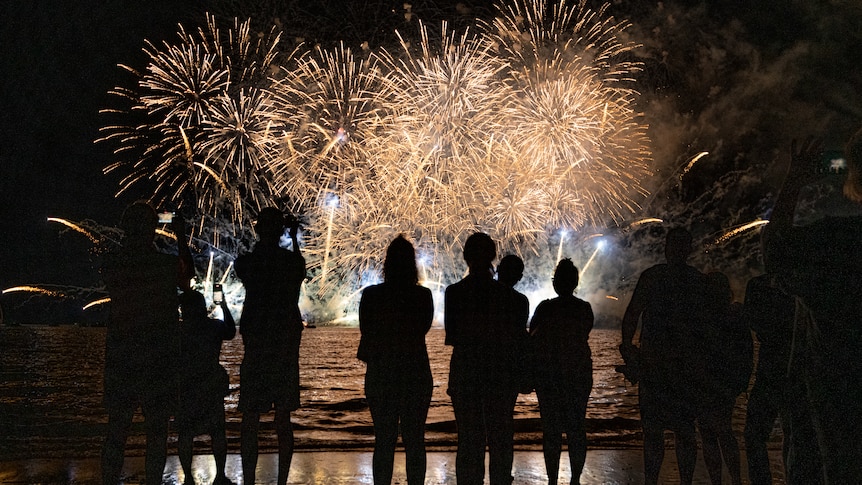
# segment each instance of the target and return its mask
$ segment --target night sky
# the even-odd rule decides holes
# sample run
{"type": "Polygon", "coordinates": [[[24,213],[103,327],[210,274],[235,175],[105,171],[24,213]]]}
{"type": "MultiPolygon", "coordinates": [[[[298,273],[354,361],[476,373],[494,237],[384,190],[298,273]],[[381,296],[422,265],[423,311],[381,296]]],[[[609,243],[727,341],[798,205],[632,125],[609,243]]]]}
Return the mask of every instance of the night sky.
{"type": "MultiPolygon", "coordinates": [[[[8,2],[0,10],[0,124],[0,288],[23,284],[94,285],[98,280],[86,256],[90,244],[85,238],[63,233],[62,226],[47,223],[45,218],[89,219],[114,226],[125,204],[148,194],[132,192],[116,200],[117,176],[104,176],[101,170],[113,160],[109,146],[93,144],[103,120],[98,111],[115,103],[107,93],[114,86],[131,86],[134,80],[116,64],[144,69],[143,41],[175,40],[176,24],[198,25],[208,10],[224,16],[254,15],[257,26],[279,16],[287,34],[325,43],[340,40],[357,46],[365,40],[376,46],[393,41],[394,28],[404,28],[403,2],[321,0],[314,2],[153,0],[141,2],[103,0],[8,2]]],[[[811,1],[685,1],[651,2],[615,0],[608,11],[633,22],[627,34],[643,45],[637,52],[645,67],[637,80],[660,174],[701,150],[710,150],[716,160],[693,177],[693,191],[729,170],[757,166],[770,173],[779,171],[774,162],[784,157],[791,138],[812,134],[826,137],[828,148],[837,148],[862,122],[862,7],[856,0],[811,1]]],[[[425,1],[412,3],[413,12],[430,22],[448,17],[457,27],[490,11],[482,1],[467,6],[453,1],[425,1]]],[[[769,197],[768,175],[760,196],[769,197]]]]}

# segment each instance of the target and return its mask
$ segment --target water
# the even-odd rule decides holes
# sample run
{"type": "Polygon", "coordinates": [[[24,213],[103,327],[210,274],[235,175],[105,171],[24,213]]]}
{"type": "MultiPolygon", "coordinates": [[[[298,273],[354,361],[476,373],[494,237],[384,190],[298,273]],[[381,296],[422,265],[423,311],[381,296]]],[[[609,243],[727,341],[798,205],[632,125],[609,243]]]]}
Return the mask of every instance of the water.
{"type": "MultiPolygon", "coordinates": [[[[107,419],[101,405],[105,329],[68,326],[0,327],[0,459],[98,456],[107,419]]],[[[370,449],[373,443],[372,425],[369,412],[363,400],[364,364],[355,358],[359,335],[358,328],[322,327],[305,330],[300,354],[302,407],[295,414],[297,447],[305,449],[370,449]]],[[[613,367],[621,362],[617,350],[619,331],[596,329],[591,337],[594,365],[594,383],[587,414],[590,446],[600,448],[636,447],[640,444],[636,389],[625,383],[613,367]]],[[[434,379],[434,394],[428,418],[427,440],[430,450],[453,450],[455,443],[454,417],[446,391],[450,347],[443,345],[444,331],[436,327],[428,333],[427,340],[434,379]]],[[[240,338],[223,345],[222,363],[230,372],[232,393],[226,398],[228,440],[232,452],[238,450],[240,415],[237,411],[239,380],[238,373],[243,350],[240,338]]],[[[541,436],[537,401],[534,393],[520,396],[515,411],[517,448],[522,449],[539,449],[541,436]]],[[[128,447],[130,455],[142,455],[143,438],[140,415],[136,417],[128,447]]],[[[265,416],[261,434],[263,451],[271,451],[275,442],[271,414],[265,416]]]]}

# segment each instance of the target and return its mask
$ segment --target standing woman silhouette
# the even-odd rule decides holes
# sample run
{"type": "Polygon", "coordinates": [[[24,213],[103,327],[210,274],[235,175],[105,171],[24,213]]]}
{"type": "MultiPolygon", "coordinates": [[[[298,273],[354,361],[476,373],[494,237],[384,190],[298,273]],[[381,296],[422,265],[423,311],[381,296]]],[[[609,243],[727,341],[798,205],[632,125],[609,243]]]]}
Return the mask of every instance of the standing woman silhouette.
{"type": "Polygon", "coordinates": [[[591,350],[587,342],[594,323],[594,316],[590,303],[573,296],[579,281],[579,272],[570,259],[564,259],[558,263],[553,279],[553,287],[559,297],[541,302],[537,307],[530,324],[530,331],[536,345],[541,370],[536,386],[543,432],[543,453],[550,484],[557,484],[562,443],[562,433],[566,433],[571,472],[571,483],[576,484],[584,467],[587,449],[585,422],[586,409],[593,382],[591,350]]]}
{"type": "Polygon", "coordinates": [[[430,290],[419,285],[414,246],[401,235],[389,244],[384,264],[384,283],[366,288],[362,293],[359,311],[361,335],[357,357],[367,364],[365,390],[374,426],[375,442],[373,457],[373,478],[376,485],[390,484],[392,480],[394,456],[400,422],[402,438],[405,447],[407,479],[409,485],[422,485],[425,479],[426,459],[424,439],[424,429],[432,394],[433,382],[425,339],[433,319],[433,300],[430,290]]]}

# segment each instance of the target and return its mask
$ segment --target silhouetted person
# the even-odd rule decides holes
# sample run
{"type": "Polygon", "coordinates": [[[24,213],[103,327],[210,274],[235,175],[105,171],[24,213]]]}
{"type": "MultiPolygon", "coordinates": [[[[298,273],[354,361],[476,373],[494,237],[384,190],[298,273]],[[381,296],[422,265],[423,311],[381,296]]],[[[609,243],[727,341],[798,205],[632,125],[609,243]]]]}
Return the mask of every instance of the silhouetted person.
{"type": "Polygon", "coordinates": [[[744,314],[750,328],[755,332],[759,345],[754,384],[747,401],[747,413],[744,431],[749,480],[752,485],[772,485],[772,479],[767,444],[774,427],[775,420],[779,417],[783,436],[784,477],[787,485],[822,484],[821,464],[815,435],[806,403],[805,385],[796,361],[793,368],[789,369],[796,305],[794,298],[783,291],[772,274],[766,274],[749,280],[746,288],[744,314]]]}
{"type": "Polygon", "coordinates": [[[492,278],[492,263],[496,256],[496,244],[486,233],[474,233],[465,241],[464,258],[469,268],[469,274],[462,280],[447,287],[445,294],[445,343],[454,347],[450,364],[448,393],[451,397],[458,431],[458,448],[456,456],[456,477],[459,485],[481,485],[484,480],[484,457],[486,442],[489,450],[491,485],[507,485],[512,482],[513,444],[513,408],[518,394],[516,374],[518,370],[517,345],[524,331],[523,327],[514,325],[512,290],[492,278]]]}
{"type": "Polygon", "coordinates": [[[430,290],[419,285],[414,246],[401,235],[389,244],[384,264],[384,283],[363,289],[359,310],[361,336],[357,357],[366,363],[365,391],[374,426],[375,440],[373,459],[373,478],[376,485],[389,485],[392,481],[394,454],[400,426],[406,457],[407,482],[411,485],[421,485],[425,482],[426,460],[424,437],[425,423],[432,396],[433,380],[424,337],[432,325],[434,309],[430,290]]]}
{"type": "Polygon", "coordinates": [[[101,273],[111,300],[111,316],[107,326],[104,383],[104,405],[108,415],[107,433],[102,452],[102,475],[104,484],[119,484],[123,464],[125,444],[135,411],[140,405],[145,421],[146,437],[146,483],[161,483],[166,461],[166,451],[169,420],[176,403],[176,357],[179,351],[177,283],[186,274],[190,259],[185,241],[184,226],[181,219],[175,220],[174,229],[178,238],[181,257],[157,252],[154,245],[155,231],[158,224],[157,214],[147,202],[138,201],[127,207],[122,215],[120,226],[124,233],[121,247],[105,255],[101,273]]]}
{"type": "Polygon", "coordinates": [[[543,451],[549,485],[558,484],[562,434],[566,433],[571,472],[570,483],[577,484],[586,460],[587,442],[585,419],[587,405],[593,382],[591,351],[588,341],[594,322],[594,315],[590,304],[573,295],[579,281],[579,271],[568,258],[559,262],[553,277],[553,287],[559,297],[541,302],[537,307],[530,324],[530,332],[536,344],[541,373],[536,386],[543,431],[543,451]]]}
{"type": "MultiPolygon", "coordinates": [[[[821,157],[820,143],[808,140],[797,150],[795,141],[791,148],[791,160],[786,178],[777,198],[769,223],[764,230],[767,271],[776,273],[783,288],[797,298],[793,359],[801,359],[809,406],[821,455],[825,484],[862,483],[862,357],[862,251],[862,216],[825,217],[806,226],[794,226],[795,209],[802,187],[822,176],[818,174],[821,157]]],[[[848,170],[843,193],[851,201],[862,205],[862,129],[848,143],[845,154],[848,170]]]]}
{"type": "Polygon", "coordinates": [[[741,305],[733,303],[733,296],[729,280],[723,273],[715,272],[707,274],[710,298],[707,302],[709,314],[704,331],[704,345],[705,373],[701,387],[703,394],[702,405],[697,420],[701,435],[704,459],[712,484],[718,485],[722,484],[722,464],[726,464],[733,485],[741,485],[740,449],[731,424],[737,397],[747,389],[752,369],[753,355],[753,345],[751,333],[743,318],[741,305]]]}
{"type": "Polygon", "coordinates": [[[524,262],[519,256],[509,254],[503,257],[497,267],[497,280],[505,286],[511,289],[511,297],[513,301],[512,325],[523,329],[516,350],[518,354],[517,386],[520,393],[529,394],[533,389],[532,376],[530,372],[532,354],[529,348],[528,332],[527,328],[530,310],[529,301],[526,296],[514,289],[515,285],[522,279],[524,270],[524,262]]]}
{"type": "Polygon", "coordinates": [[[513,297],[515,301],[515,311],[513,315],[514,323],[523,327],[525,338],[527,335],[527,327],[529,316],[529,301],[526,296],[514,289],[514,286],[522,279],[524,270],[524,264],[522,259],[515,255],[506,255],[501,260],[497,267],[497,280],[505,286],[512,289],[513,297]]]}
{"type": "Polygon", "coordinates": [[[244,483],[254,483],[258,454],[258,434],[260,415],[275,409],[275,424],[278,441],[278,485],[286,484],[294,448],[294,437],[290,414],[300,406],[299,383],[299,351],[303,324],[298,302],[302,283],[306,275],[305,261],[300,252],[297,235],[299,225],[295,220],[289,228],[294,250],[289,251],[279,246],[279,241],[284,233],[286,225],[285,217],[280,210],[270,207],[260,210],[255,228],[259,238],[252,252],[238,257],[235,263],[235,272],[244,285],[246,293],[240,324],[240,331],[244,346],[244,354],[240,374],[240,396],[238,408],[242,413],[241,438],[241,452],[244,483]]]}
{"type": "Polygon", "coordinates": [[[225,475],[227,451],[224,398],[229,392],[229,375],[220,362],[222,342],[234,338],[236,331],[235,322],[225,300],[219,302],[225,319],[221,320],[209,317],[204,296],[186,282],[180,295],[181,323],[180,388],[179,406],[175,420],[178,433],[178,454],[185,477],[184,484],[195,485],[192,470],[193,442],[195,436],[206,434],[210,436],[217,474],[212,485],[227,485],[232,483],[225,475]]]}
{"type": "Polygon", "coordinates": [[[698,270],[686,264],[691,249],[691,234],[683,228],[674,228],[667,233],[665,249],[667,264],[659,264],[645,270],[639,278],[622,322],[622,334],[621,355],[629,360],[634,355],[639,356],[640,364],[639,404],[644,437],[644,460],[645,482],[649,485],[657,483],[664,454],[664,430],[671,430],[675,436],[677,457],[681,484],[692,483],[697,454],[695,423],[698,402],[696,389],[698,372],[696,363],[700,357],[696,355],[701,339],[699,333],[704,321],[703,308],[706,289],[705,276],[698,270]],[[634,346],[633,341],[639,321],[641,325],[639,350],[634,346]]]}

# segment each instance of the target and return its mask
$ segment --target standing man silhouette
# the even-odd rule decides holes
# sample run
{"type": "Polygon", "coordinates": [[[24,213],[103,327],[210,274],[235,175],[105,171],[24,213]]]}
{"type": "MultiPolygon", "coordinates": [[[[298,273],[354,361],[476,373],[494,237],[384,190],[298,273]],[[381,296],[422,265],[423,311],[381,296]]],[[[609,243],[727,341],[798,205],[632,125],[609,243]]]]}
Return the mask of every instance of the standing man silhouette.
{"type": "Polygon", "coordinates": [[[161,483],[166,461],[168,426],[171,414],[176,404],[177,377],[176,358],[179,352],[178,281],[186,277],[191,266],[191,258],[186,244],[184,223],[179,217],[172,224],[177,236],[180,257],[157,252],[154,243],[158,217],[155,210],[145,201],[138,201],[126,208],[121,218],[120,227],[124,233],[121,247],[106,254],[101,272],[111,299],[111,316],[107,327],[104,380],[104,405],[108,415],[107,433],[101,459],[103,484],[119,484],[124,458],[124,448],[135,410],[140,406],[145,419],[146,439],[146,483],[161,483]]]}
{"type": "Polygon", "coordinates": [[[469,268],[468,276],[446,288],[444,316],[446,336],[445,343],[454,347],[450,364],[448,393],[451,397],[458,431],[458,449],[456,455],[456,477],[459,485],[481,485],[484,481],[484,457],[486,442],[489,450],[490,485],[508,485],[512,483],[513,445],[514,424],[512,411],[518,394],[518,344],[525,334],[524,326],[516,322],[511,289],[493,279],[492,263],[496,256],[496,245],[489,235],[476,232],[465,241],[463,256],[469,268]]]}
{"type": "Polygon", "coordinates": [[[707,290],[705,275],[685,263],[691,251],[692,236],[684,228],[673,228],[666,235],[665,255],[667,262],[647,269],[640,276],[622,321],[622,335],[621,354],[628,360],[634,355],[640,355],[639,405],[644,436],[644,468],[646,485],[657,484],[664,453],[664,430],[674,431],[680,479],[683,485],[692,483],[697,454],[695,427],[697,408],[695,397],[696,387],[696,355],[699,341],[696,337],[699,328],[703,326],[704,318],[701,314],[707,290]],[[639,322],[641,326],[640,349],[634,346],[633,341],[639,322]]]}
{"type": "Polygon", "coordinates": [[[258,456],[258,435],[260,415],[275,409],[275,423],[278,440],[278,485],[287,483],[294,447],[294,439],[290,413],[299,408],[299,351],[303,324],[298,304],[302,282],[306,275],[305,261],[300,252],[298,241],[298,222],[294,220],[289,226],[293,248],[291,252],[278,245],[287,225],[283,213],[277,209],[269,207],[260,210],[255,228],[259,238],[252,252],[238,257],[235,263],[235,272],[245,287],[246,295],[239,327],[245,349],[240,374],[241,389],[238,408],[242,413],[241,436],[241,454],[244,483],[254,483],[258,456]]]}
{"type": "Polygon", "coordinates": [[[586,459],[588,441],[585,426],[587,406],[593,382],[591,350],[589,344],[589,336],[594,324],[594,315],[590,303],[575,297],[574,292],[579,282],[579,272],[570,259],[563,259],[556,267],[552,283],[558,297],[540,302],[530,323],[530,332],[537,349],[537,363],[542,371],[536,383],[536,391],[539,403],[543,434],[543,453],[549,485],[556,485],[558,481],[563,432],[566,436],[571,473],[570,483],[579,483],[586,459]]]}
{"type": "MultiPolygon", "coordinates": [[[[862,483],[862,388],[862,279],[862,216],[837,216],[826,213],[817,221],[803,226],[794,224],[796,208],[804,187],[823,178],[819,170],[822,157],[820,142],[810,138],[797,148],[795,140],[791,146],[791,158],[786,177],[775,203],[769,224],[764,229],[764,253],[768,271],[775,274],[782,288],[795,298],[794,346],[791,367],[801,370],[806,392],[806,401],[816,435],[822,463],[824,484],[862,483]]],[[[840,208],[837,203],[844,202],[846,211],[853,210],[857,215],[862,205],[862,129],[848,141],[845,151],[848,172],[843,184],[844,201],[833,201],[830,211],[840,208]]]]}

